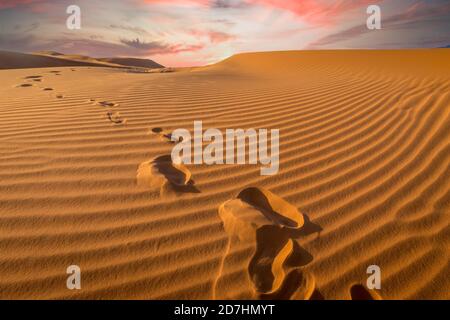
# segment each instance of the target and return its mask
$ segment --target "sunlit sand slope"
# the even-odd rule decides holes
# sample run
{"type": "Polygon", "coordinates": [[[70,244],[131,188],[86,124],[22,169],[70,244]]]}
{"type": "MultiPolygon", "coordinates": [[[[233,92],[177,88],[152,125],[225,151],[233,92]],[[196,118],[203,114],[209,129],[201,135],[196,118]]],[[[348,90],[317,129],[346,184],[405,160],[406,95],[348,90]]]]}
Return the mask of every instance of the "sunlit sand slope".
{"type": "Polygon", "coordinates": [[[450,299],[450,164],[450,50],[285,52],[238,55],[216,65],[171,73],[142,74],[114,68],[65,67],[0,71],[0,298],[152,298],[156,299],[265,298],[306,299],[320,296],[326,299],[376,298],[391,299],[450,299]],[[186,128],[192,132],[194,120],[203,120],[203,128],[253,128],[280,129],[280,170],[276,176],[260,176],[260,165],[175,165],[169,156],[174,145],[170,140],[173,129],[186,128]],[[374,264],[381,267],[382,289],[370,295],[364,291],[367,267],[374,264]],[[81,266],[81,290],[66,289],[66,268],[71,265],[81,266]]]}

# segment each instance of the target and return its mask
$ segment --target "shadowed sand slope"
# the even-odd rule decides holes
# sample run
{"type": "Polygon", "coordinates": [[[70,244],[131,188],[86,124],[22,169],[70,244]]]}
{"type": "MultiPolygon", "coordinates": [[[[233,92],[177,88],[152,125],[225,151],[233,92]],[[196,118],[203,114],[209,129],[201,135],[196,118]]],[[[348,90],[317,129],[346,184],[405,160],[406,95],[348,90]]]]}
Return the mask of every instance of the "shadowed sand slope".
{"type": "Polygon", "coordinates": [[[125,66],[129,66],[147,68],[163,68],[165,67],[153,61],[148,59],[126,58],[100,58],[96,60],[98,60],[104,62],[121,65],[125,66]]]}
{"type": "Polygon", "coordinates": [[[50,51],[38,52],[31,54],[18,53],[16,52],[0,51],[0,69],[12,69],[35,68],[57,67],[74,66],[86,66],[109,67],[117,67],[121,68],[130,67],[134,67],[152,69],[165,68],[152,60],[146,59],[122,58],[102,58],[98,59],[79,55],[66,55],[59,53],[50,51]]]}
{"type": "Polygon", "coordinates": [[[57,67],[74,66],[98,66],[99,64],[94,62],[84,61],[78,61],[66,59],[62,59],[58,57],[39,55],[19,53],[14,52],[0,51],[0,69],[12,69],[35,68],[57,67]]]}
{"type": "MultiPolygon", "coordinates": [[[[328,299],[449,299],[450,189],[450,49],[400,51],[344,51],[260,53],[238,55],[216,65],[169,73],[131,73],[119,68],[85,68],[73,66],[0,71],[0,298],[105,298],[206,299],[214,298],[287,299],[323,298],[328,299]],[[280,129],[280,170],[276,176],[261,176],[259,165],[174,165],[169,156],[174,145],[170,140],[172,131],[181,127],[193,131],[193,120],[203,120],[203,128],[257,128],[280,129]],[[368,266],[376,264],[381,268],[381,290],[373,293],[358,284],[366,284],[368,266]],[[79,265],[82,273],[82,290],[71,291],[66,288],[67,266],[79,265]]],[[[1,59],[2,68],[13,61],[1,59]]]]}

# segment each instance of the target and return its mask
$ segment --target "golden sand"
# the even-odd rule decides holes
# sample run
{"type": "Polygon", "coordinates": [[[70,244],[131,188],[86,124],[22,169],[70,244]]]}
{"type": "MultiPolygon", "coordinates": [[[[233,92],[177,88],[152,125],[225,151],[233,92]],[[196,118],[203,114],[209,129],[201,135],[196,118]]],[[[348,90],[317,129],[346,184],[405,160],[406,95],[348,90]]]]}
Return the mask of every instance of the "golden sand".
{"type": "Polygon", "coordinates": [[[241,54],[212,66],[167,73],[134,73],[118,68],[74,66],[0,71],[0,298],[81,298],[161,299],[262,298],[305,299],[321,296],[326,299],[374,298],[393,299],[450,299],[450,187],[450,50],[289,52],[241,54]],[[168,157],[171,151],[170,132],[178,128],[191,128],[194,120],[202,120],[205,128],[280,128],[280,171],[275,176],[261,176],[258,165],[172,165],[168,157]],[[364,292],[368,265],[379,265],[382,272],[382,289],[376,293],[364,292]],[[75,264],[82,269],[82,291],[66,289],[66,267],[75,264]]]}

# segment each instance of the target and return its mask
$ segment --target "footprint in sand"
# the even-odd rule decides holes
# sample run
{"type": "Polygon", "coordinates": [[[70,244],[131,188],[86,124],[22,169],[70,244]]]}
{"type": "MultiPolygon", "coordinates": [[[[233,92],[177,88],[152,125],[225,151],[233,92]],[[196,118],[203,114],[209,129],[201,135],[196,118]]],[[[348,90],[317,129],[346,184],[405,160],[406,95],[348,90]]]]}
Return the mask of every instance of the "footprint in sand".
{"type": "Polygon", "coordinates": [[[25,84],[21,84],[16,86],[18,88],[32,87],[33,85],[34,84],[26,83],[25,84]]]}
{"type": "MultiPolygon", "coordinates": [[[[171,142],[169,143],[174,143],[176,142],[172,140],[172,133],[165,131],[161,128],[159,127],[155,127],[157,128],[153,128],[147,133],[150,134],[154,134],[158,136],[161,140],[171,142]]],[[[178,142],[181,142],[182,140],[181,136],[178,142]]]]}
{"type": "Polygon", "coordinates": [[[23,79],[29,80],[31,79],[34,80],[40,79],[43,77],[38,75],[34,75],[32,76],[27,76],[23,79]]]}
{"type": "Polygon", "coordinates": [[[59,76],[61,72],[62,71],[52,71],[48,72],[51,73],[57,76],[59,76]]]}
{"type": "Polygon", "coordinates": [[[382,300],[382,297],[374,290],[370,290],[368,289],[364,286],[360,284],[354,284],[350,289],[351,300],[382,300]]]}
{"type": "Polygon", "coordinates": [[[150,188],[159,188],[161,195],[172,192],[177,193],[186,193],[188,192],[193,193],[200,192],[195,188],[191,173],[183,164],[177,164],[173,163],[170,155],[162,155],[164,156],[159,156],[150,161],[146,161],[140,165],[137,171],[137,184],[140,186],[150,188]]]}
{"type": "Polygon", "coordinates": [[[108,111],[107,114],[108,119],[114,124],[119,124],[121,125],[126,124],[127,120],[126,119],[122,119],[119,113],[120,112],[116,112],[108,111]]]}
{"type": "Polygon", "coordinates": [[[218,276],[214,285],[214,299],[309,299],[313,294],[315,287],[314,277],[297,269],[313,260],[312,256],[299,246],[294,239],[305,233],[305,217],[292,205],[271,192],[260,188],[247,188],[239,193],[238,197],[222,204],[219,209],[219,215],[223,222],[224,228],[229,237],[226,252],[221,264],[218,276]]]}
{"type": "MultiPolygon", "coordinates": [[[[117,103],[106,101],[102,101],[96,102],[95,100],[90,102],[94,102],[94,104],[104,107],[116,107],[120,105],[117,103]]],[[[91,100],[93,100],[92,98],[91,100]]]]}
{"type": "Polygon", "coordinates": [[[43,88],[42,91],[52,91],[55,89],[48,87],[47,88],[43,88]]]}
{"type": "Polygon", "coordinates": [[[65,96],[61,94],[57,94],[55,97],[58,99],[63,99],[64,97],[65,96]]]}

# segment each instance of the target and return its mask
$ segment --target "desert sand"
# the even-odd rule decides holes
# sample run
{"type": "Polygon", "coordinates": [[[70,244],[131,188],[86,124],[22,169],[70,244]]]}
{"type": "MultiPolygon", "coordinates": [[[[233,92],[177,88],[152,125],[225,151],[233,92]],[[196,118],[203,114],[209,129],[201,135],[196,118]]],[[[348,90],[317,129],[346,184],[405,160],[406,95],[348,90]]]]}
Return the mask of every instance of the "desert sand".
{"type": "MultiPolygon", "coordinates": [[[[46,65],[51,57],[43,56],[16,70],[0,70],[0,299],[314,299],[382,298],[387,299],[450,299],[450,49],[437,50],[277,52],[240,54],[214,65],[168,73],[143,73],[108,66],[46,65]],[[180,128],[192,129],[193,120],[202,120],[205,128],[280,128],[280,172],[275,176],[261,176],[257,165],[178,165],[171,163],[171,131],[180,128]],[[382,289],[366,293],[367,266],[374,264],[382,268],[382,289]],[[67,266],[80,265],[82,291],[66,289],[67,266]]],[[[8,61],[2,60],[1,66],[8,69],[8,61]]]]}
{"type": "Polygon", "coordinates": [[[0,51],[0,69],[15,69],[32,68],[55,67],[80,66],[96,66],[105,67],[124,68],[128,69],[133,68],[160,69],[165,67],[148,59],[126,58],[93,58],[88,56],[78,55],[67,55],[51,51],[46,51],[29,54],[5,51],[0,51]]]}

